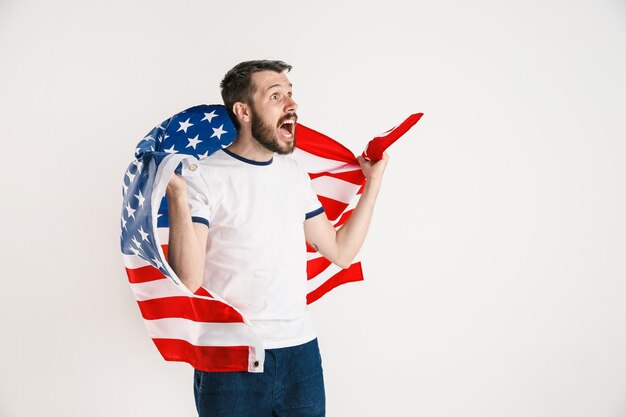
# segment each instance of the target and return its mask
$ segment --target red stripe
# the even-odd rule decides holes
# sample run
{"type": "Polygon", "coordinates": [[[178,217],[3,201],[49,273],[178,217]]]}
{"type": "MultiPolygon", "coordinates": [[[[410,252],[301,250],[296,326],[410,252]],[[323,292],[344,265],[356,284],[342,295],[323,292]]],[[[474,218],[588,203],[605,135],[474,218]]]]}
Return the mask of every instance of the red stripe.
{"type": "Polygon", "coordinates": [[[192,320],[198,322],[212,322],[227,323],[244,322],[242,316],[232,307],[218,300],[211,300],[192,297],[181,296],[177,297],[167,297],[141,301],[137,301],[144,319],[149,320],[168,318],[180,318],[192,320]]]}
{"type": "Polygon", "coordinates": [[[152,339],[164,359],[168,361],[175,361],[186,362],[196,369],[207,372],[225,372],[248,371],[249,349],[247,346],[230,346],[226,347],[206,346],[195,346],[183,340],[173,339],[152,339]]]}
{"type": "Polygon", "coordinates": [[[296,142],[298,148],[308,153],[325,158],[358,165],[356,158],[350,150],[336,141],[314,130],[297,123],[296,134],[296,142]]]}
{"type": "Polygon", "coordinates": [[[342,270],[333,276],[318,288],[307,295],[307,304],[311,304],[323,296],[329,291],[338,286],[350,282],[354,282],[363,280],[362,268],[360,262],[353,264],[347,269],[342,270]]]}
{"type": "Polygon", "coordinates": [[[365,179],[364,175],[360,169],[355,170],[336,173],[323,172],[319,173],[309,173],[309,176],[312,180],[319,177],[325,176],[334,178],[349,182],[355,185],[362,185],[365,179]]]}
{"type": "Polygon", "coordinates": [[[312,279],[327,268],[331,263],[329,260],[323,257],[312,259],[307,261],[307,275],[308,279],[312,279]]]}
{"type": "Polygon", "coordinates": [[[134,268],[126,268],[126,272],[128,277],[129,282],[133,284],[146,282],[153,281],[166,278],[158,269],[157,269],[149,265],[144,267],[134,268]]]}
{"type": "Polygon", "coordinates": [[[370,158],[373,161],[377,161],[381,159],[384,151],[392,144],[402,136],[414,125],[419,121],[423,114],[424,113],[418,113],[410,116],[399,125],[383,135],[376,137],[368,143],[366,149],[363,153],[362,156],[370,158]]]}
{"type": "Polygon", "coordinates": [[[214,297],[203,287],[199,287],[199,288],[194,294],[196,295],[210,297],[214,297]]]}
{"type": "Polygon", "coordinates": [[[346,208],[348,204],[326,197],[318,195],[318,198],[324,209],[329,220],[333,221],[337,219],[342,213],[346,208]]]}
{"type": "Polygon", "coordinates": [[[334,225],[335,228],[337,228],[343,225],[348,219],[351,215],[353,211],[354,210],[350,210],[345,212],[344,212],[339,219],[334,225]]]}

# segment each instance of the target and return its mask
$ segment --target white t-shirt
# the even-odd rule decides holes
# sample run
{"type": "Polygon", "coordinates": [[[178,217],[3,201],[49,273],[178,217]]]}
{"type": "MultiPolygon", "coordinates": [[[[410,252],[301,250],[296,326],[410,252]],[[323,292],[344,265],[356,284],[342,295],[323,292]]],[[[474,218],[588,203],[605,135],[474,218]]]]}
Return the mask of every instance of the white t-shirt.
{"type": "Polygon", "coordinates": [[[303,221],[324,211],[311,186],[309,177],[291,157],[276,155],[268,162],[251,161],[224,149],[199,162],[199,175],[187,178],[192,221],[208,224],[209,228],[205,265],[204,286],[238,309],[249,321],[266,348],[287,347],[305,343],[315,338],[315,331],[306,302],[307,287],[305,239],[303,221]]]}

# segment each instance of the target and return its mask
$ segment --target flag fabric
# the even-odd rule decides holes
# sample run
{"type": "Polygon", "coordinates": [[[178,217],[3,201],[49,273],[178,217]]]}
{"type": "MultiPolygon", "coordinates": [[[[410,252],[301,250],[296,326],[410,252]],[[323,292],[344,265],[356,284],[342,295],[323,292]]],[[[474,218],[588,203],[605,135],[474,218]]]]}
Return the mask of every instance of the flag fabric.
{"type": "MultiPolygon", "coordinates": [[[[247,320],[236,308],[203,286],[193,294],[183,285],[167,262],[168,226],[169,222],[165,189],[172,174],[194,175],[192,170],[186,169],[198,159],[204,159],[214,152],[229,145],[236,138],[236,131],[223,105],[199,105],[176,114],[151,130],[137,145],[134,159],[125,172],[123,186],[123,205],[121,219],[121,251],[128,279],[150,336],[165,360],[186,362],[198,370],[215,372],[228,371],[263,372],[264,350],[261,342],[251,329],[247,320]]],[[[296,130],[296,147],[293,156],[310,175],[313,187],[329,219],[336,228],[341,227],[349,217],[362,191],[365,180],[355,156],[349,150],[330,138],[299,124],[296,130]]],[[[363,280],[361,262],[356,262],[346,269],[336,267],[307,244],[308,303],[312,303],[334,288],[344,283],[363,280]]],[[[411,116],[395,128],[375,138],[366,149],[367,157],[373,160],[380,159],[385,148],[395,141],[420,119],[421,113],[411,116]]]]}

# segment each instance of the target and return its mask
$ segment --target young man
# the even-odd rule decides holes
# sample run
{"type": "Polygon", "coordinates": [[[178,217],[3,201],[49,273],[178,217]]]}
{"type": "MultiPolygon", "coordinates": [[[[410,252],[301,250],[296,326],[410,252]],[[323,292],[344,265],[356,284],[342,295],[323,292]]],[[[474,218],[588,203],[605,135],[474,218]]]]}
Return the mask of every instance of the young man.
{"type": "Polygon", "coordinates": [[[237,65],[226,74],[221,84],[223,100],[239,134],[230,146],[199,162],[200,175],[186,181],[175,175],[167,187],[170,222],[169,261],[176,274],[192,292],[204,285],[239,310],[247,318],[266,349],[264,373],[233,372],[217,373],[195,371],[195,390],[196,404],[200,416],[325,416],[325,400],[321,361],[314,328],[306,302],[306,266],[305,239],[330,261],[344,268],[349,266],[363,243],[388,157],[374,164],[358,158],[367,181],[361,197],[350,218],[339,231],[335,231],[311,187],[308,175],[288,155],[294,150],[298,106],[292,96],[292,86],[286,74],[292,67],[280,61],[247,61],[237,65]]]}

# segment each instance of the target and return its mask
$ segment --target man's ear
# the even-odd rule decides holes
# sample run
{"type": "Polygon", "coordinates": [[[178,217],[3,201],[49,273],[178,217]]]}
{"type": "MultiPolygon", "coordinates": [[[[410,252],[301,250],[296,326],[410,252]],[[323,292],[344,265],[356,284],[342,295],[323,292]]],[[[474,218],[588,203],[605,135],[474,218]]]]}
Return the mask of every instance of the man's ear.
{"type": "Polygon", "coordinates": [[[233,106],[233,112],[242,124],[245,123],[249,123],[251,119],[250,109],[248,105],[242,102],[236,102],[233,106]]]}

